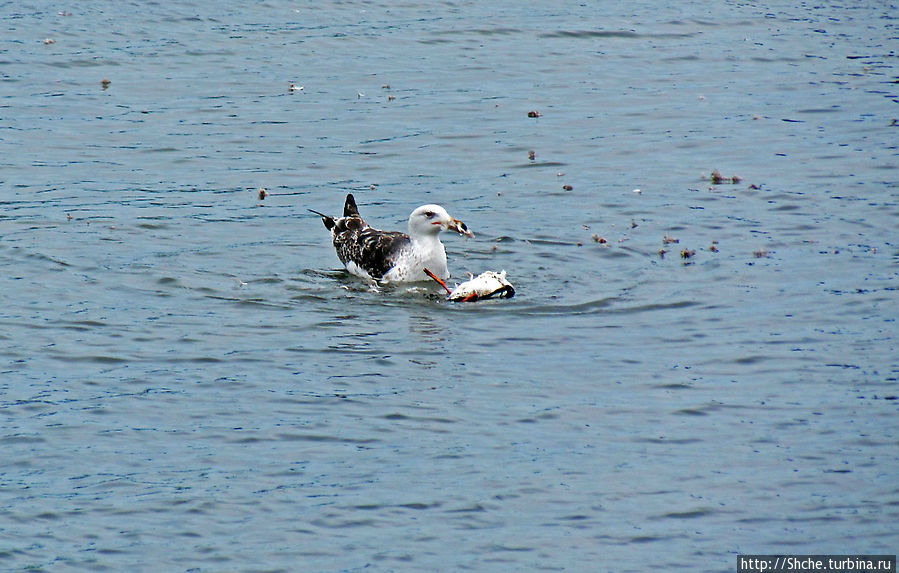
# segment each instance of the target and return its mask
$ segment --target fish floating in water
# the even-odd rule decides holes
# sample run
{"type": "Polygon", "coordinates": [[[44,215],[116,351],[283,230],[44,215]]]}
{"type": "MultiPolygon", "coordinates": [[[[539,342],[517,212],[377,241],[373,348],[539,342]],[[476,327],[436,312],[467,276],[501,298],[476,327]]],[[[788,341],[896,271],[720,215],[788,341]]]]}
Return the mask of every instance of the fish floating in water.
{"type": "Polygon", "coordinates": [[[424,272],[442,286],[447,292],[449,299],[456,302],[471,302],[493,298],[510,298],[514,296],[515,292],[513,285],[507,280],[505,269],[499,273],[492,271],[486,271],[476,277],[469,272],[470,279],[450,289],[443,280],[425,268],[424,272]]]}

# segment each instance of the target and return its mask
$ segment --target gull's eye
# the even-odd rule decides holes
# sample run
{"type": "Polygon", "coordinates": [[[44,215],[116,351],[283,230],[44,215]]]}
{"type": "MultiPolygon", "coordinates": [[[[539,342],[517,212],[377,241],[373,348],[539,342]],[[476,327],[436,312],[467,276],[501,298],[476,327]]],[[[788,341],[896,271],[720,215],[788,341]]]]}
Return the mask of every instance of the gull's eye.
{"type": "Polygon", "coordinates": [[[425,211],[424,214],[425,217],[429,219],[430,219],[434,218],[435,214],[433,211],[425,211]]]}

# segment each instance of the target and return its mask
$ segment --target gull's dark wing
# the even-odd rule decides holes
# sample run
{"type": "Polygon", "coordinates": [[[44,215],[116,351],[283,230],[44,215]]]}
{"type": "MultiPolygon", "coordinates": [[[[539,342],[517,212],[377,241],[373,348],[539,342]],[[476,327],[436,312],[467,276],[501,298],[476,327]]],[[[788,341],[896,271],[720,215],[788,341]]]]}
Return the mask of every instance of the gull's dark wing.
{"type": "Polygon", "coordinates": [[[344,264],[353,263],[366,272],[375,280],[380,280],[396,263],[397,259],[410,242],[409,236],[401,232],[388,232],[375,229],[368,225],[357,215],[342,218],[336,221],[334,231],[334,245],[340,259],[344,264]]]}

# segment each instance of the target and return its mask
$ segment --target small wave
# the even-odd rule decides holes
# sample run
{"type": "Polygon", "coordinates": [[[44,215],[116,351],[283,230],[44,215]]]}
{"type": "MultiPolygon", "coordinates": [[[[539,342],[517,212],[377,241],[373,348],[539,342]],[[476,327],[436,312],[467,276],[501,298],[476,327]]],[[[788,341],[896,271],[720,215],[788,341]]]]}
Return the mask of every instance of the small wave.
{"type": "Polygon", "coordinates": [[[630,30],[559,30],[545,33],[540,36],[546,38],[621,38],[625,39],[648,38],[686,38],[696,36],[692,33],[671,33],[643,34],[630,30]]]}

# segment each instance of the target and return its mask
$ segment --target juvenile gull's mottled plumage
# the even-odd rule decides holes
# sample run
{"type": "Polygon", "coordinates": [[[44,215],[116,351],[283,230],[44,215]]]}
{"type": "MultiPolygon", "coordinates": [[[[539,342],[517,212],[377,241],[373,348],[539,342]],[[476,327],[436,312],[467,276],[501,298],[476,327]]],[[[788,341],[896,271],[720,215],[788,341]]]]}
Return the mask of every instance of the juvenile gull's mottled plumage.
{"type": "Polygon", "coordinates": [[[335,218],[310,209],[314,213],[320,216],[326,228],[331,231],[333,243],[339,257],[349,272],[366,279],[384,282],[406,282],[427,280],[428,276],[422,271],[426,267],[443,279],[450,277],[447,266],[445,248],[437,236],[441,230],[452,230],[469,237],[474,236],[464,223],[449,216],[445,209],[437,205],[424,205],[414,210],[409,217],[409,234],[396,231],[382,231],[369,226],[359,214],[353,195],[349,193],[346,198],[343,217],[335,218]]]}

